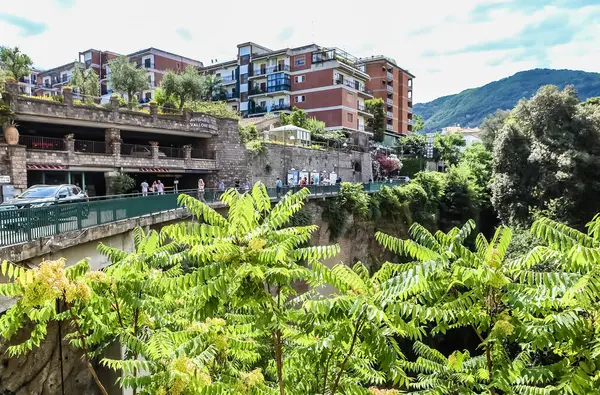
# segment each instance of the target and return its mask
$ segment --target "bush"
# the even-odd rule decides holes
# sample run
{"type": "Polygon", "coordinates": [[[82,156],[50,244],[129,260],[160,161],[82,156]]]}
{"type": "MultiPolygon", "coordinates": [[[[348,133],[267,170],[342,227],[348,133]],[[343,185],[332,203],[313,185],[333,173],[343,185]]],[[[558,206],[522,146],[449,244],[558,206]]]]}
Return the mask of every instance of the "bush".
{"type": "Polygon", "coordinates": [[[135,188],[135,181],[132,177],[127,174],[122,173],[115,177],[112,181],[111,186],[114,194],[122,194],[130,192],[135,188]]]}

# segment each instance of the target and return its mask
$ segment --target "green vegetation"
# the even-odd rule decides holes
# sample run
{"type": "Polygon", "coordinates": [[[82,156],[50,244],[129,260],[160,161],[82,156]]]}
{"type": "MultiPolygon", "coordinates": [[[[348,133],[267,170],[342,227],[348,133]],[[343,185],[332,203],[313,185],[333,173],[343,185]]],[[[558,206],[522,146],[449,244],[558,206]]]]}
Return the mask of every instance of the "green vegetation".
{"type": "Polygon", "coordinates": [[[126,94],[129,102],[129,106],[131,107],[135,104],[137,99],[136,94],[148,88],[148,81],[145,69],[137,67],[136,63],[132,62],[125,56],[121,56],[109,62],[111,73],[109,81],[109,87],[114,91],[122,94],[126,94]]]}
{"type": "MultiPolygon", "coordinates": [[[[193,197],[182,195],[180,200],[196,220],[169,225],[160,233],[134,230],[134,253],[103,245],[98,248],[113,264],[100,271],[91,271],[86,260],[66,269],[64,260],[42,262],[39,268],[27,269],[3,261],[0,272],[13,282],[0,284],[0,295],[18,298],[16,304],[0,317],[0,335],[11,340],[28,321],[34,325],[29,337],[8,347],[9,355],[23,355],[43,342],[49,325],[61,320],[73,328],[64,338],[83,353],[84,361],[102,394],[107,393],[92,363],[117,338],[125,349],[123,359],[102,358],[101,364],[122,374],[118,383],[140,394],[202,395],[207,394],[295,395],[318,394],[437,394],[592,395],[600,393],[600,330],[596,324],[600,313],[600,214],[589,223],[585,233],[546,218],[539,218],[515,248],[510,247],[514,231],[501,225],[490,239],[473,233],[474,221],[435,234],[415,222],[410,228],[410,239],[403,240],[378,231],[374,238],[403,263],[385,263],[375,271],[359,262],[352,267],[341,264],[328,268],[320,261],[337,255],[339,246],[310,246],[311,235],[316,229],[302,209],[308,190],[288,194],[273,207],[264,186],[257,183],[249,194],[230,189],[221,198],[230,208],[226,218],[193,197]],[[306,293],[298,293],[299,282],[310,286],[306,293]],[[468,341],[452,341],[452,335],[468,341]],[[320,293],[327,286],[327,297],[320,293]]],[[[412,211],[444,198],[442,173],[420,173],[420,183],[381,191],[409,204],[412,211]]],[[[346,184],[342,193],[345,208],[359,215],[368,216],[371,204],[358,187],[346,184]]],[[[378,207],[384,211],[392,200],[384,199],[378,207]]]]}
{"type": "Polygon", "coordinates": [[[534,69],[517,73],[510,77],[496,81],[481,87],[466,90],[460,93],[439,98],[427,103],[419,103],[414,106],[414,113],[423,117],[426,132],[434,131],[445,127],[459,124],[464,127],[475,127],[480,125],[484,118],[498,110],[505,110],[512,109],[520,99],[524,98],[528,99],[534,95],[541,86],[549,84],[557,86],[562,89],[567,85],[574,85],[581,100],[600,95],[600,73],[566,70],[534,69]]]}
{"type": "Polygon", "coordinates": [[[338,130],[332,131],[325,131],[325,123],[313,117],[308,117],[304,110],[294,107],[292,112],[290,114],[280,113],[281,125],[294,125],[310,131],[312,141],[319,142],[340,142],[346,137],[344,133],[338,130]]]}
{"type": "Polygon", "coordinates": [[[178,108],[181,110],[186,102],[199,101],[205,96],[205,90],[204,77],[200,75],[194,67],[190,65],[185,69],[183,73],[179,73],[172,71],[165,73],[161,82],[161,87],[167,97],[173,97],[178,103],[178,108]]]}
{"type": "Polygon", "coordinates": [[[549,217],[583,230],[589,218],[600,211],[600,182],[596,175],[600,173],[600,106],[580,101],[573,87],[568,87],[561,91],[557,87],[547,86],[541,88],[532,99],[521,101],[509,114],[501,129],[497,131],[494,145],[493,204],[500,217],[506,224],[528,226],[539,216],[549,217]]]}
{"type": "Polygon", "coordinates": [[[231,107],[224,102],[191,101],[185,104],[184,108],[186,108],[194,112],[204,113],[210,115],[217,117],[225,118],[240,119],[239,115],[231,109],[231,107]]]}
{"type": "Polygon", "coordinates": [[[82,69],[79,64],[75,64],[75,66],[70,83],[71,87],[78,89],[83,96],[83,101],[87,103],[94,103],[94,99],[100,95],[100,86],[99,77],[93,69],[82,69]]]}
{"type": "Polygon", "coordinates": [[[33,62],[29,56],[20,51],[19,47],[10,48],[2,46],[0,49],[0,68],[6,72],[3,74],[5,79],[12,78],[17,81],[24,77],[28,77],[31,72],[31,69],[33,62]]]}
{"type": "Polygon", "coordinates": [[[367,111],[373,114],[373,118],[368,119],[368,125],[373,134],[373,139],[377,142],[382,142],[384,138],[386,117],[385,112],[384,106],[385,106],[383,99],[379,98],[375,98],[373,99],[365,101],[365,107],[367,111]]]}
{"type": "Polygon", "coordinates": [[[131,192],[136,186],[135,181],[132,177],[125,173],[121,173],[114,177],[111,182],[111,187],[114,194],[122,194],[131,192]]]}
{"type": "Polygon", "coordinates": [[[204,100],[209,101],[213,101],[213,99],[219,100],[223,99],[223,97],[227,92],[226,88],[222,84],[224,80],[220,77],[209,74],[202,76],[203,94],[204,100]]]}

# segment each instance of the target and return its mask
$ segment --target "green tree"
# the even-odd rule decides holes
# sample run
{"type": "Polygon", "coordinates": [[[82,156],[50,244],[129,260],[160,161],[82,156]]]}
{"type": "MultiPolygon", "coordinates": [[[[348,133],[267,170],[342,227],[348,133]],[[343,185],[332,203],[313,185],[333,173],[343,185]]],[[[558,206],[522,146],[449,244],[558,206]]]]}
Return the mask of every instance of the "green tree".
{"type": "Polygon", "coordinates": [[[125,173],[121,173],[112,179],[111,183],[111,187],[113,191],[113,194],[122,194],[130,192],[134,189],[136,185],[134,179],[129,175],[125,173]]]}
{"type": "Polygon", "coordinates": [[[416,133],[412,133],[400,138],[398,146],[396,148],[397,153],[407,156],[412,156],[421,158],[426,156],[427,146],[427,137],[424,135],[416,133]]]}
{"type": "Polygon", "coordinates": [[[145,69],[141,68],[138,68],[135,62],[130,62],[128,57],[125,56],[121,56],[109,62],[111,73],[109,81],[109,87],[114,91],[127,95],[130,107],[136,102],[136,94],[148,88],[149,84],[145,69]]]}
{"type": "Polygon", "coordinates": [[[28,76],[31,72],[31,68],[33,63],[30,57],[20,51],[19,47],[9,48],[11,47],[0,47],[0,68],[7,71],[10,75],[13,78],[17,81],[24,77],[28,76]]]}
{"type": "Polygon", "coordinates": [[[365,103],[366,110],[372,114],[373,114],[373,118],[368,119],[368,125],[373,134],[374,140],[378,142],[382,142],[384,138],[385,128],[385,116],[384,103],[383,99],[379,98],[375,98],[370,100],[366,100],[365,103]]]}
{"type": "Polygon", "coordinates": [[[209,74],[201,77],[204,85],[203,89],[204,89],[205,100],[210,101],[214,99],[218,101],[223,99],[223,97],[227,92],[226,88],[222,84],[224,80],[220,77],[209,74]]]}
{"type": "Polygon", "coordinates": [[[486,117],[482,122],[480,126],[481,134],[481,138],[484,145],[487,150],[492,151],[496,137],[504,125],[505,120],[509,117],[510,111],[504,110],[497,110],[496,112],[486,117]]]}
{"type": "Polygon", "coordinates": [[[74,69],[70,83],[73,88],[77,88],[84,97],[84,101],[89,102],[93,102],[95,98],[99,96],[100,92],[100,84],[99,77],[93,69],[83,69],[80,65],[76,63],[74,69]]]}
{"type": "Polygon", "coordinates": [[[600,172],[600,159],[596,153],[600,151],[600,107],[581,103],[574,88],[568,87],[561,91],[552,85],[541,88],[536,95],[529,100],[522,100],[513,110],[497,137],[494,146],[494,173],[492,189],[492,201],[502,220],[512,224],[521,223],[530,224],[535,217],[541,215],[565,222],[579,229],[583,229],[589,217],[600,210],[600,201],[596,198],[600,193],[600,181],[593,174],[600,172]]]}
{"type": "Polygon", "coordinates": [[[462,153],[462,148],[466,146],[465,138],[461,134],[453,133],[441,134],[439,133],[434,136],[434,147],[438,160],[443,160],[446,166],[454,166],[459,163],[462,153]]]}
{"type": "Polygon", "coordinates": [[[416,115],[412,118],[414,122],[412,129],[412,133],[420,133],[424,128],[424,124],[423,117],[419,115],[416,115]]]}
{"type": "Polygon", "coordinates": [[[206,91],[207,87],[205,83],[205,78],[190,64],[183,73],[177,73],[169,70],[163,77],[161,84],[161,87],[167,96],[172,96],[178,100],[178,108],[181,110],[186,102],[198,101],[205,97],[210,96],[211,92],[206,91]]]}

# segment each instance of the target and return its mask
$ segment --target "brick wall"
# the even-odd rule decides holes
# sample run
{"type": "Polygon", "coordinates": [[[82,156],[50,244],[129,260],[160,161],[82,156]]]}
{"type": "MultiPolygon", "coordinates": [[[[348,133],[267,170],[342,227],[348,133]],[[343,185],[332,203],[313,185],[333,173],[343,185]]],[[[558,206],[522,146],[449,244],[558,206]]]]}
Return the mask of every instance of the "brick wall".
{"type": "Polygon", "coordinates": [[[251,180],[249,162],[250,158],[249,153],[240,140],[238,128],[238,121],[230,119],[218,119],[217,124],[219,135],[208,140],[207,149],[216,151],[216,168],[219,170],[213,175],[204,180],[209,188],[216,187],[221,179],[227,186],[233,185],[237,179],[241,183],[245,180],[251,180]]]}

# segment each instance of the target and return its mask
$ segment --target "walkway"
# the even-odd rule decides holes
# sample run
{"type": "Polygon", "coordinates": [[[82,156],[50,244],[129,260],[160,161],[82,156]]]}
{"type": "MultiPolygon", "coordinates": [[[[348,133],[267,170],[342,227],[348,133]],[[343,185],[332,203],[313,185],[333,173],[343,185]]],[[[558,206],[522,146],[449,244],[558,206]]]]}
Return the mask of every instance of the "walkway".
{"type": "MultiPolygon", "coordinates": [[[[0,247],[29,242],[37,239],[134,218],[174,210],[180,208],[177,201],[180,194],[190,194],[194,196],[198,193],[194,189],[161,195],[142,196],[138,194],[130,195],[121,195],[91,198],[85,203],[64,204],[45,207],[0,210],[0,247]]],[[[338,184],[328,186],[309,186],[311,193],[309,198],[318,198],[338,195],[340,187],[338,184]]],[[[205,192],[205,199],[209,205],[216,205],[220,203],[218,190],[208,189],[205,192]]],[[[365,192],[372,193],[378,191],[382,185],[395,186],[399,184],[363,183],[365,192]]],[[[275,188],[267,188],[269,194],[273,200],[277,199],[275,188]]],[[[288,192],[290,188],[284,187],[282,191],[282,195],[288,192]]]]}

